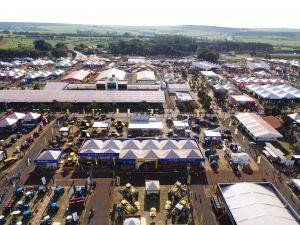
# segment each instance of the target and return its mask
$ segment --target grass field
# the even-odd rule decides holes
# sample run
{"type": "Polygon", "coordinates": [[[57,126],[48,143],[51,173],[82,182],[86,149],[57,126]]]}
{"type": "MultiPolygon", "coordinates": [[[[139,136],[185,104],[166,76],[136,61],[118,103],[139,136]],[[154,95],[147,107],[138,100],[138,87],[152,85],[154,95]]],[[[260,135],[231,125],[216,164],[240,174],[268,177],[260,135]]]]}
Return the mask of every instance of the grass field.
{"type": "MultiPolygon", "coordinates": [[[[52,46],[55,46],[57,42],[62,42],[68,44],[85,44],[89,46],[94,45],[96,45],[100,43],[105,44],[103,45],[108,46],[108,41],[101,38],[97,38],[73,37],[69,37],[64,40],[58,40],[60,39],[54,40],[45,40],[48,42],[52,44],[52,46]]],[[[36,40],[34,39],[23,37],[8,37],[4,39],[4,42],[2,48],[5,49],[27,48],[33,48],[34,46],[33,42],[36,40]]]]}
{"type": "MultiPolygon", "coordinates": [[[[94,32],[98,34],[110,34],[121,35],[127,32],[133,35],[151,36],[160,34],[179,35],[184,35],[206,40],[228,40],[248,42],[255,42],[268,43],[274,45],[274,48],[278,50],[287,50],[292,51],[300,48],[300,29],[256,29],[234,28],[193,25],[169,26],[114,26],[94,25],[72,24],[30,23],[22,23],[0,22],[0,30],[23,31],[45,33],[75,33],[78,31],[87,31],[94,32]]],[[[32,40],[8,40],[4,48],[12,48],[18,44],[26,46],[30,46],[32,44],[32,40]]],[[[68,38],[65,42],[72,43],[84,43],[89,45],[99,43],[97,39],[68,38]]]]}

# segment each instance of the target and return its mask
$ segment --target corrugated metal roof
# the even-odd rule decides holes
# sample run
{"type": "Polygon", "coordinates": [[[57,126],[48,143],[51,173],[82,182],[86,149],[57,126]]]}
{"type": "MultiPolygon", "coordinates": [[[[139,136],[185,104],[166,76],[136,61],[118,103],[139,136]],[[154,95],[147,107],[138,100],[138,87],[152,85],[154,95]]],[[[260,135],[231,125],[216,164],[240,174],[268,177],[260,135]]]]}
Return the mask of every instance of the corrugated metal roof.
{"type": "Polygon", "coordinates": [[[26,102],[30,103],[39,102],[51,102],[55,100],[59,102],[76,102],[81,103],[91,102],[95,101],[96,102],[125,103],[140,102],[145,101],[151,103],[165,103],[165,96],[163,91],[115,91],[93,90],[0,90],[0,102],[12,102],[19,103],[26,102]]]}

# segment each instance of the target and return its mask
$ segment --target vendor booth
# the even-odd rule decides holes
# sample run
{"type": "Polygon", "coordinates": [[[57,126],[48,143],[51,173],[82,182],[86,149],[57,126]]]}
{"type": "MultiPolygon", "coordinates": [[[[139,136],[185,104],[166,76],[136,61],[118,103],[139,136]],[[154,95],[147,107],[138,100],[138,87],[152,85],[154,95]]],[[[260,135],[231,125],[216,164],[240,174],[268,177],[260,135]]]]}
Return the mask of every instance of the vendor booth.
{"type": "Polygon", "coordinates": [[[160,184],[159,180],[146,180],[145,183],[145,189],[146,195],[155,195],[159,196],[160,192],[160,184]]]}
{"type": "Polygon", "coordinates": [[[17,128],[18,119],[9,118],[5,118],[0,121],[0,132],[4,133],[7,132],[14,132],[17,128]]]}
{"type": "Polygon", "coordinates": [[[63,153],[62,149],[56,148],[58,149],[44,149],[37,157],[34,161],[34,162],[38,168],[55,169],[57,168],[60,160],[63,153]]]}
{"type": "Polygon", "coordinates": [[[192,166],[201,167],[204,160],[204,158],[200,150],[197,142],[193,139],[181,138],[175,139],[89,139],[85,141],[78,152],[78,156],[83,165],[86,161],[93,162],[97,162],[97,166],[108,164],[116,166],[119,170],[131,170],[136,169],[141,170],[145,169],[146,170],[161,168],[168,168],[181,167],[186,169],[186,166],[189,162],[192,166]]]}
{"type": "Polygon", "coordinates": [[[42,119],[42,115],[38,113],[35,113],[31,112],[24,115],[23,120],[22,125],[26,127],[33,127],[37,125],[41,120],[42,119]]]}
{"type": "Polygon", "coordinates": [[[110,124],[107,122],[95,121],[97,122],[94,122],[92,126],[93,130],[93,132],[100,133],[105,132],[103,133],[107,133],[109,130],[110,124]]]}

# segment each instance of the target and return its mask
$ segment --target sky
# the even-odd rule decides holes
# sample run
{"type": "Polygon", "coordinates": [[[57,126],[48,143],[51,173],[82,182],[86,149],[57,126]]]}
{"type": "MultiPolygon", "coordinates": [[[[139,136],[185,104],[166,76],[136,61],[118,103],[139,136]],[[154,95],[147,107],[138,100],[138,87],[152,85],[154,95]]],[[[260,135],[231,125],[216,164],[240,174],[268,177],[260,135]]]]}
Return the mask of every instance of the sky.
{"type": "Polygon", "coordinates": [[[1,0],[1,5],[0,22],[39,22],[62,23],[88,24],[101,25],[159,25],[163,26],[174,25],[205,25],[247,28],[300,28],[300,0],[286,0],[282,1],[276,0],[104,0],[5,0],[1,0]]]}

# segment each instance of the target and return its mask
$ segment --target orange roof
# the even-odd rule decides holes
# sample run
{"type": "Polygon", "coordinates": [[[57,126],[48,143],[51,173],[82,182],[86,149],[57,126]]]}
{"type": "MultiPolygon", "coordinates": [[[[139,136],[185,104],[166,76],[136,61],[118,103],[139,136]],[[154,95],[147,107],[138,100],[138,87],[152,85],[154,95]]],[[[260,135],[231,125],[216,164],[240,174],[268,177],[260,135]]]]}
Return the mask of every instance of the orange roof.
{"type": "Polygon", "coordinates": [[[264,120],[271,125],[274,129],[278,129],[282,127],[283,123],[282,125],[282,120],[276,117],[272,116],[267,116],[262,118],[264,119],[264,120]]]}

